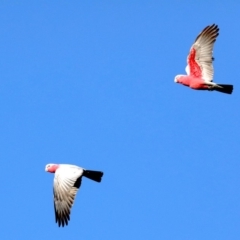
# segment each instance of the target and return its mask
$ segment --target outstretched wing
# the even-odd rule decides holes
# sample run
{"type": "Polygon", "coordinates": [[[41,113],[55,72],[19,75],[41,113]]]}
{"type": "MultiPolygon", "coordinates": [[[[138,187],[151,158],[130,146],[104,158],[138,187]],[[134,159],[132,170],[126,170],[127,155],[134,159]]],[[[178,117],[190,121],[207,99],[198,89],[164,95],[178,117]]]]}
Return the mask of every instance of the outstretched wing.
{"type": "Polygon", "coordinates": [[[213,24],[214,25],[208,26],[197,36],[197,37],[195,41],[190,50],[190,52],[187,58],[187,64],[186,70],[187,74],[198,78],[200,77],[206,81],[212,81],[213,79],[213,72],[214,74],[212,62],[214,60],[213,55],[213,46],[216,39],[219,34],[219,29],[217,25],[213,24]]]}
{"type": "Polygon", "coordinates": [[[70,216],[71,208],[73,204],[77,191],[81,184],[82,175],[83,173],[83,169],[74,167],[66,167],[62,166],[55,172],[54,185],[54,190],[53,188],[54,196],[54,203],[55,217],[56,221],[60,227],[61,226],[68,225],[68,221],[70,220],[70,216]]]}

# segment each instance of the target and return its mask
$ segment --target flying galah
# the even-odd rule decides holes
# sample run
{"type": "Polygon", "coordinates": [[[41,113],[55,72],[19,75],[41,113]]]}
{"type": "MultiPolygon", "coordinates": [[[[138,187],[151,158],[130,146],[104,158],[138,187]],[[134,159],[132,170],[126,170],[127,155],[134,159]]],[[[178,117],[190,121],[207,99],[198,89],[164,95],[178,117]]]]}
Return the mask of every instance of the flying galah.
{"type": "Polygon", "coordinates": [[[213,46],[216,39],[219,34],[219,29],[217,25],[214,24],[206,27],[197,37],[195,41],[190,50],[190,52],[187,58],[187,65],[186,69],[187,75],[177,75],[174,80],[176,82],[184,85],[196,90],[208,90],[212,91],[215,90],[224,93],[231,94],[233,90],[233,85],[225,84],[217,84],[212,82],[213,78],[213,69],[212,62],[214,59],[212,55],[213,53],[213,46]]]}
{"type": "Polygon", "coordinates": [[[59,227],[61,226],[68,225],[68,221],[70,221],[70,216],[71,208],[73,204],[77,191],[81,184],[82,176],[86,177],[97,182],[101,182],[101,179],[103,175],[103,172],[99,171],[86,170],[80,167],[74,165],[64,164],[47,164],[44,170],[51,173],[55,173],[53,190],[54,200],[55,219],[59,227]]]}

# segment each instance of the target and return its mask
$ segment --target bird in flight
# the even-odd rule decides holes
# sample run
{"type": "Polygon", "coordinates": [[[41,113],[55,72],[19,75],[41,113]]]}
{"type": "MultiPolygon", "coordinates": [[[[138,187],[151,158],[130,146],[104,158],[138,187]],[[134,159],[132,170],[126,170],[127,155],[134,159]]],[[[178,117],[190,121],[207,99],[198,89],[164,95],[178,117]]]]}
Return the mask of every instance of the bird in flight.
{"type": "Polygon", "coordinates": [[[71,208],[73,204],[76,194],[81,185],[82,176],[86,177],[97,182],[101,182],[101,179],[103,175],[103,172],[99,171],[86,170],[80,167],[74,165],[64,164],[47,164],[44,170],[51,173],[55,173],[54,180],[53,189],[54,201],[55,219],[59,227],[62,226],[68,225],[68,221],[70,221],[70,216],[71,208]]]}
{"type": "Polygon", "coordinates": [[[212,63],[214,59],[213,56],[213,46],[219,33],[219,29],[217,25],[213,24],[204,28],[202,32],[198,35],[195,41],[190,50],[190,52],[187,58],[187,64],[186,69],[187,75],[177,75],[174,80],[175,82],[189,87],[196,90],[207,90],[211,91],[215,90],[224,93],[231,94],[233,90],[233,85],[227,84],[218,84],[213,82],[213,76],[214,72],[212,63]]]}

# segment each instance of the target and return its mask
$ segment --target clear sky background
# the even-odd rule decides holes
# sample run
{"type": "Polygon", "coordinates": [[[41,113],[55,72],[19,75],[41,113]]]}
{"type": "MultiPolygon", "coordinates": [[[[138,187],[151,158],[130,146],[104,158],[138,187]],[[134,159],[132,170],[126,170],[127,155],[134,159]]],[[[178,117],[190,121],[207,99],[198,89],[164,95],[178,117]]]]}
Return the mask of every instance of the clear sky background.
{"type": "Polygon", "coordinates": [[[238,240],[240,235],[240,79],[239,45],[240,39],[239,25],[240,3],[232,0],[223,2],[217,1],[155,1],[57,1],[0,1],[0,138],[1,224],[0,239],[32,239],[41,240],[64,239],[119,240],[126,239],[201,240],[224,239],[238,240]],[[235,88],[232,95],[205,91],[195,91],[173,82],[176,74],[185,74],[186,58],[192,43],[204,27],[214,23],[219,25],[220,33],[214,48],[214,80],[219,83],[232,83],[235,88]],[[84,178],[72,210],[71,220],[66,228],[60,228],[55,224],[52,193],[53,175],[44,171],[46,163],[66,163],[79,165],[85,168],[104,171],[103,181],[99,184],[84,178]]]}

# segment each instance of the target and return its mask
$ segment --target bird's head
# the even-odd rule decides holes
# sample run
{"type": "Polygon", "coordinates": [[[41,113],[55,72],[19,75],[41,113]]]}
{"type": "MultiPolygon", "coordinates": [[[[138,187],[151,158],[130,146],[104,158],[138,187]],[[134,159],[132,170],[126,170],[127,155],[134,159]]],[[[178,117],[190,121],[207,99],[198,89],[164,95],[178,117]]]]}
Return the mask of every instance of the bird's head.
{"type": "Polygon", "coordinates": [[[185,75],[177,75],[174,80],[175,83],[181,83],[182,81],[181,82],[181,77],[185,75]]]}
{"type": "Polygon", "coordinates": [[[55,172],[59,166],[58,164],[47,164],[45,168],[45,170],[46,172],[55,173],[55,172]]]}

